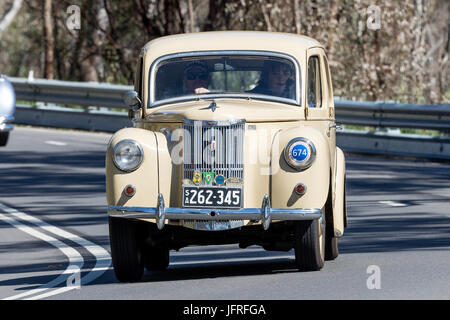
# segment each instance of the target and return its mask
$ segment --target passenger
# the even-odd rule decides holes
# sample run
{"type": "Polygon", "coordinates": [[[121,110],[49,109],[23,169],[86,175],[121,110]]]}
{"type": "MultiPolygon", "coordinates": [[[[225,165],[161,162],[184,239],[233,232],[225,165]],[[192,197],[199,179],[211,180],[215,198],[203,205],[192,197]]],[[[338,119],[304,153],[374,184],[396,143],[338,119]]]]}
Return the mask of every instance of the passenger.
{"type": "Polygon", "coordinates": [[[211,75],[208,66],[205,62],[201,61],[194,61],[187,64],[184,69],[183,84],[183,94],[199,94],[206,93],[210,92],[208,88],[211,80],[211,75]]]}
{"type": "Polygon", "coordinates": [[[256,87],[248,92],[253,93],[277,96],[286,98],[295,99],[295,93],[294,91],[295,87],[293,77],[294,73],[291,67],[285,63],[280,62],[276,61],[265,61],[262,73],[259,81],[256,87]]]}

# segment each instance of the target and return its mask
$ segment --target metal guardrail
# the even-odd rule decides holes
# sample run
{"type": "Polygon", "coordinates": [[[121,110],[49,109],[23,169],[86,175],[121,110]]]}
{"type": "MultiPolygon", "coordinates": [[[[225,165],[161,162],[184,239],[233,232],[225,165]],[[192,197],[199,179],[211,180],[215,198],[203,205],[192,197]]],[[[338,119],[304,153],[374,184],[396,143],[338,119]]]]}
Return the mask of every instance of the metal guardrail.
{"type": "MultiPolygon", "coordinates": [[[[336,118],[339,123],[362,126],[406,128],[428,129],[444,131],[450,131],[450,104],[436,105],[415,105],[379,102],[362,102],[339,100],[335,100],[336,112],[336,118]]],[[[125,91],[134,89],[130,86],[91,82],[75,82],[40,79],[29,81],[25,78],[9,78],[15,89],[17,100],[50,102],[64,105],[93,106],[109,108],[127,108],[123,101],[122,96],[125,91]]]]}
{"type": "Polygon", "coordinates": [[[47,102],[66,105],[89,106],[96,106],[110,108],[128,108],[123,101],[122,95],[125,91],[134,89],[130,86],[92,82],[79,82],[39,79],[29,80],[26,78],[12,78],[8,78],[13,85],[16,93],[16,99],[21,100],[47,102]]]}
{"type": "MultiPolygon", "coordinates": [[[[16,109],[16,123],[114,132],[122,127],[131,126],[131,122],[126,116],[126,112],[113,112],[112,108],[127,109],[121,95],[128,90],[133,90],[132,86],[90,82],[77,82],[39,79],[29,80],[25,78],[8,78],[14,86],[17,100],[52,103],[69,106],[83,106],[82,110],[56,107],[18,105],[16,109]]],[[[360,126],[365,127],[427,129],[450,133],[450,104],[434,105],[416,105],[381,102],[360,102],[335,99],[336,115],[336,122],[340,124],[360,126]]],[[[420,156],[450,159],[450,139],[446,137],[426,137],[384,134],[375,134],[371,132],[353,132],[348,130],[344,132],[339,132],[337,140],[344,150],[391,154],[420,156]],[[433,147],[422,147],[416,151],[418,143],[433,147]]]]}
{"type": "Polygon", "coordinates": [[[336,114],[337,121],[346,124],[365,126],[382,127],[405,128],[427,129],[450,132],[450,104],[434,105],[418,105],[378,102],[360,102],[339,100],[335,100],[336,114]]]}

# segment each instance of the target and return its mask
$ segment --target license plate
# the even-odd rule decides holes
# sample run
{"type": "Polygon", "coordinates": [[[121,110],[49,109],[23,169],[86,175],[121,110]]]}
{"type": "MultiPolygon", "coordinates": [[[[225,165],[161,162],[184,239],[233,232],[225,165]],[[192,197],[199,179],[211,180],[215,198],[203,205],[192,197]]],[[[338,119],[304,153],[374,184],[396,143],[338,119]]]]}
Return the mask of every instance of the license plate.
{"type": "Polygon", "coordinates": [[[210,208],[242,208],[242,188],[225,187],[192,187],[185,186],[183,189],[183,207],[210,208]]]}

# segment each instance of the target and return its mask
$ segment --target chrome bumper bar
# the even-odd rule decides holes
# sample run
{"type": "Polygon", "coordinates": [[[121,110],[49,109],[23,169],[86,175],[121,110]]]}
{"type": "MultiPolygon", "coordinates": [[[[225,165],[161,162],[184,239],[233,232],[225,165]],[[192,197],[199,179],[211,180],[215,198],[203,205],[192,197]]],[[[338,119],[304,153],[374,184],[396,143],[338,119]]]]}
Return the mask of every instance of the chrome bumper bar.
{"type": "Polygon", "coordinates": [[[0,116],[0,132],[7,132],[13,130],[13,125],[9,123],[14,121],[14,117],[10,116],[0,116]]]}
{"type": "Polygon", "coordinates": [[[323,212],[319,209],[279,209],[270,207],[269,197],[266,194],[263,199],[261,208],[224,209],[209,209],[179,208],[165,207],[162,194],[159,194],[157,207],[134,207],[108,206],[108,212],[110,217],[135,218],[148,218],[155,219],[159,230],[164,227],[166,219],[193,220],[210,220],[214,221],[221,220],[247,220],[262,221],[264,231],[268,229],[272,220],[312,220],[321,219],[323,212]]]}

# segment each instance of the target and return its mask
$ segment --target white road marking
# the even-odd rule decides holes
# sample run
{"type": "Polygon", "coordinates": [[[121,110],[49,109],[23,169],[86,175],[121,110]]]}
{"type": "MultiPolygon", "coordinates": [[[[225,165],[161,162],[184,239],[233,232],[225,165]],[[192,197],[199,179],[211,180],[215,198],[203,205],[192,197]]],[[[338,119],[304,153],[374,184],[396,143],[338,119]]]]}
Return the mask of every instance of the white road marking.
{"type": "MultiPolygon", "coordinates": [[[[69,260],[69,265],[63,273],[53,280],[46,284],[41,286],[38,288],[27,291],[23,293],[8,297],[2,300],[11,300],[20,299],[52,288],[66,281],[69,276],[80,270],[84,262],[83,257],[74,249],[68,246],[64,243],[35,229],[37,229],[25,225],[11,217],[0,213],[0,219],[26,233],[32,236],[48,243],[57,248],[67,256],[69,260]]],[[[4,206],[0,203],[0,209],[6,211],[4,206]]]]}
{"type": "Polygon", "coordinates": [[[408,205],[403,203],[392,201],[377,201],[381,204],[390,205],[388,206],[397,207],[403,207],[408,205]]]}
{"type": "Polygon", "coordinates": [[[46,145],[47,144],[59,146],[65,146],[68,144],[64,142],[55,141],[51,140],[45,141],[46,145]]]}
{"type": "MultiPolygon", "coordinates": [[[[78,236],[59,228],[49,224],[35,217],[31,216],[12,208],[0,204],[0,209],[11,216],[7,216],[2,214],[0,217],[7,219],[4,221],[15,221],[14,226],[21,226],[20,230],[24,231],[40,239],[48,242],[54,245],[56,242],[74,251],[80,256],[83,261],[81,264],[82,265],[84,261],[79,253],[74,249],[69,247],[60,241],[37,231],[33,232],[34,229],[26,226],[11,217],[12,216],[16,218],[33,224],[40,228],[63,238],[74,242],[83,247],[93,255],[96,259],[96,263],[93,269],[87,274],[81,278],[81,286],[91,282],[101,276],[104,272],[108,270],[111,264],[111,258],[108,252],[100,246],[78,236]],[[41,234],[45,237],[38,237],[36,232],[41,234]],[[50,242],[48,239],[53,239],[56,241],[50,242]],[[32,233],[29,233],[30,229],[32,233]]],[[[70,273],[62,278],[57,284],[56,279],[40,288],[32,290],[22,294],[7,298],[7,299],[14,298],[16,299],[31,295],[54,287],[66,280],[76,272],[80,272],[81,266],[77,268],[72,267],[67,269],[63,274],[70,273]],[[43,289],[38,291],[33,290],[43,289]]],[[[52,291],[35,296],[29,299],[40,299],[65,292],[71,290],[78,288],[74,286],[66,286],[52,291]]],[[[62,249],[61,245],[56,247],[68,255],[62,249]]]]}

